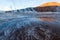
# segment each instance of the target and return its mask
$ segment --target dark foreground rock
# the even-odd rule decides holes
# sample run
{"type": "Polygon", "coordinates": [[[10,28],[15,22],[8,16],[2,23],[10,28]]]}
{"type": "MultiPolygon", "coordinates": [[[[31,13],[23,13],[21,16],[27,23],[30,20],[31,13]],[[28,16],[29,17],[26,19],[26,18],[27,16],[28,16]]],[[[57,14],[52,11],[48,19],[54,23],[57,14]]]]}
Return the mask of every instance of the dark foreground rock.
{"type": "Polygon", "coordinates": [[[39,20],[35,18],[18,18],[16,19],[10,19],[6,21],[7,20],[2,20],[0,24],[0,40],[60,40],[60,24],[59,26],[60,22],[57,21],[53,22],[48,22],[39,20]]]}

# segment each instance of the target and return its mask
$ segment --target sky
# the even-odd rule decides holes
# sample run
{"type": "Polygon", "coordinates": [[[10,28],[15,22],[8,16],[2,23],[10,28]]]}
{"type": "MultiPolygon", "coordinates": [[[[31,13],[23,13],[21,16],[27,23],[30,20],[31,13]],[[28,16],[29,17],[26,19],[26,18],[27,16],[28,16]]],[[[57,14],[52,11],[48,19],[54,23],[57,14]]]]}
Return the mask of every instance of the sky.
{"type": "Polygon", "coordinates": [[[47,2],[59,2],[60,4],[60,0],[0,0],[0,10],[6,11],[18,9],[21,9],[29,7],[35,7],[47,2]]]}

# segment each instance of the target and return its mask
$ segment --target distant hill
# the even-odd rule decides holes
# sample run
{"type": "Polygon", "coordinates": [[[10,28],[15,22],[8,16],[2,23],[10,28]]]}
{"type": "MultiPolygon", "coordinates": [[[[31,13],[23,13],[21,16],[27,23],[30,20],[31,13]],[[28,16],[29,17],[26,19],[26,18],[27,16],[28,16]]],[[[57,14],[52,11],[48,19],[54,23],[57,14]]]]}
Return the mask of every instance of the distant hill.
{"type": "Polygon", "coordinates": [[[44,7],[33,7],[22,9],[15,10],[9,11],[5,11],[6,13],[13,12],[60,12],[60,6],[48,6],[44,7]]]}
{"type": "Polygon", "coordinates": [[[32,8],[34,7],[22,9],[20,10],[16,10],[19,11],[26,12],[27,10],[27,12],[31,11],[42,12],[60,12],[60,6],[48,6],[44,7],[36,7],[32,8]]]}
{"type": "Polygon", "coordinates": [[[43,4],[34,8],[35,11],[40,12],[60,12],[60,3],[56,2],[46,2],[48,3],[43,3],[43,4]]]}
{"type": "Polygon", "coordinates": [[[38,12],[60,12],[60,6],[48,6],[44,7],[35,7],[34,10],[38,12]]]}

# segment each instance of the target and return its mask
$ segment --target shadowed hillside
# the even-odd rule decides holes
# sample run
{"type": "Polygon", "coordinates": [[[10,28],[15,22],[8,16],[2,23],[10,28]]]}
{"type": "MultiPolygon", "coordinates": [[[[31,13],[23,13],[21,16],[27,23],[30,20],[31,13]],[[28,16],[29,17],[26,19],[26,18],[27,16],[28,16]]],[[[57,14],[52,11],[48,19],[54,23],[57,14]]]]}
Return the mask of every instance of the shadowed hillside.
{"type": "Polygon", "coordinates": [[[60,12],[60,6],[48,6],[44,7],[39,7],[33,8],[36,10],[34,11],[41,12],[60,12]]]}
{"type": "Polygon", "coordinates": [[[43,7],[33,7],[22,9],[15,10],[9,11],[5,11],[6,13],[17,12],[60,12],[60,6],[47,6],[43,7]]]}

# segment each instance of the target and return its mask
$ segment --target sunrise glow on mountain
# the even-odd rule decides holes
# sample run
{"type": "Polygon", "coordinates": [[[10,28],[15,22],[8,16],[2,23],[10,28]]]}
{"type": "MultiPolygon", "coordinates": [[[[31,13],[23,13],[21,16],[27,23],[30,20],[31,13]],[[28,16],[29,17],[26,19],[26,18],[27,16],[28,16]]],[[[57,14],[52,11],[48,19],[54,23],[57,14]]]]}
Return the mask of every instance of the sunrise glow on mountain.
{"type": "Polygon", "coordinates": [[[60,3],[56,2],[47,2],[42,4],[41,3],[41,7],[52,6],[60,6],[60,3]]]}

